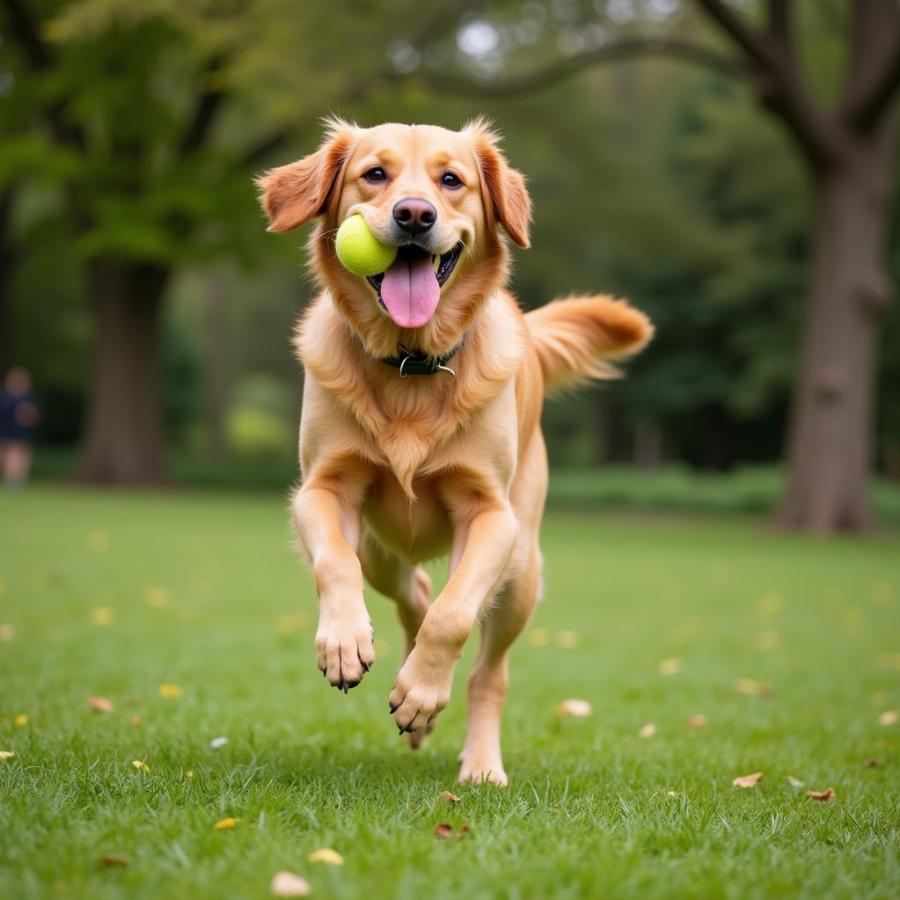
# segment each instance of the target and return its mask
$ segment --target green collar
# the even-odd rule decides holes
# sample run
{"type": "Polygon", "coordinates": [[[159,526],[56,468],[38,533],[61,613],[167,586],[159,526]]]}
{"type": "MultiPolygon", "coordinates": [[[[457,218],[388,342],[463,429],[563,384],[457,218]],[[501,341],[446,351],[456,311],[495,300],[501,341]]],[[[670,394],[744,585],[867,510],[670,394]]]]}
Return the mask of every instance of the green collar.
{"type": "Polygon", "coordinates": [[[430,356],[420,351],[412,352],[402,345],[398,346],[399,354],[393,357],[381,358],[381,362],[399,370],[401,379],[409,375],[432,375],[440,371],[448,373],[455,377],[455,371],[446,364],[461,349],[463,341],[460,343],[446,354],[436,357],[430,356]]]}

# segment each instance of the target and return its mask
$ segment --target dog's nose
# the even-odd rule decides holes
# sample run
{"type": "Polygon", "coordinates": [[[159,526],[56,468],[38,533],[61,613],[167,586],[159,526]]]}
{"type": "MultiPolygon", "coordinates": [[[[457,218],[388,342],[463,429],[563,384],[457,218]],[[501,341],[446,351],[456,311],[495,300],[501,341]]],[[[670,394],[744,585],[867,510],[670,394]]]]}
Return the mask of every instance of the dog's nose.
{"type": "Polygon", "coordinates": [[[397,202],[393,208],[393,218],[402,230],[412,235],[423,233],[430,229],[436,221],[437,211],[434,205],[425,199],[417,198],[406,198],[397,202]]]}

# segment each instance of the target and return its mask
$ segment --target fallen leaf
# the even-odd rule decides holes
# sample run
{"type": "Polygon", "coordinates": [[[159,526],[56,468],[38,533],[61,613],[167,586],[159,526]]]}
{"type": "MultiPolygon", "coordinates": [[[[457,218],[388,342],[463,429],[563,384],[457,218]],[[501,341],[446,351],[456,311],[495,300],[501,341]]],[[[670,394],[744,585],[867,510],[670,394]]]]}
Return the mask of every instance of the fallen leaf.
{"type": "Polygon", "coordinates": [[[25,713],[20,713],[15,716],[13,720],[14,724],[18,727],[23,727],[27,725],[29,721],[29,716],[25,713]]]}
{"type": "Polygon", "coordinates": [[[682,665],[681,658],[670,658],[664,659],[660,662],[658,667],[660,674],[668,677],[676,675],[681,671],[682,665]]]}
{"type": "Polygon", "coordinates": [[[557,714],[562,717],[574,717],[581,718],[590,716],[592,712],[592,707],[590,703],[584,700],[578,699],[566,699],[557,709],[557,714]]]}
{"type": "Polygon", "coordinates": [[[100,862],[103,866],[110,867],[126,867],[128,864],[128,860],[125,856],[117,855],[105,855],[100,857],[100,862]]]}
{"type": "Polygon", "coordinates": [[[898,720],[898,714],[896,710],[887,710],[880,715],[878,721],[881,726],[888,727],[895,725],[898,720]]]}
{"type": "Polygon", "coordinates": [[[308,858],[309,862],[314,863],[321,863],[329,865],[340,866],[344,864],[344,860],[341,854],[330,848],[321,848],[312,852],[308,858]]]}
{"type": "Polygon", "coordinates": [[[759,783],[764,776],[764,772],[756,772],[748,775],[735,777],[732,782],[732,785],[741,788],[753,788],[759,783]]]}
{"type": "Polygon", "coordinates": [[[102,553],[109,549],[110,543],[109,533],[101,529],[94,529],[88,535],[87,543],[90,550],[96,553],[102,553]]]}
{"type": "Polygon", "coordinates": [[[655,723],[650,722],[641,727],[638,733],[641,738],[650,738],[656,735],[657,729],[655,723]]]}
{"type": "Polygon", "coordinates": [[[438,796],[441,800],[449,805],[452,805],[460,802],[460,798],[456,795],[448,791],[444,791],[438,796]]]}
{"type": "Polygon", "coordinates": [[[234,828],[239,820],[237,818],[227,817],[215,823],[214,828],[216,830],[229,830],[234,828]]]}
{"type": "Polygon", "coordinates": [[[137,714],[131,714],[129,721],[131,725],[136,727],[141,724],[141,717],[137,714]]]}
{"type": "Polygon", "coordinates": [[[113,710],[113,705],[109,699],[101,696],[92,695],[88,697],[87,702],[90,708],[99,712],[108,713],[113,710]]]}
{"type": "Polygon", "coordinates": [[[2,624],[0,627],[0,642],[10,642],[14,639],[15,633],[14,625],[8,624],[2,624]]]}
{"type": "Polygon", "coordinates": [[[164,683],[159,688],[159,694],[163,697],[169,699],[176,699],[182,696],[183,690],[178,684],[164,683]]]}
{"type": "Polygon", "coordinates": [[[188,769],[185,771],[185,775],[189,780],[193,779],[194,775],[194,771],[192,769],[188,769]]]}
{"type": "Polygon", "coordinates": [[[0,750],[0,760],[8,759],[16,756],[15,751],[4,750],[0,750]]]}
{"type": "Polygon", "coordinates": [[[698,729],[705,728],[708,723],[708,717],[704,714],[696,714],[687,721],[688,728],[693,729],[698,729]]]}
{"type": "Polygon", "coordinates": [[[283,870],[276,873],[273,878],[270,886],[270,890],[273,895],[283,897],[299,897],[308,896],[312,891],[311,885],[304,878],[289,871],[283,870]]]}
{"type": "Polygon", "coordinates": [[[435,836],[441,839],[446,839],[452,837],[454,833],[454,830],[452,825],[448,823],[440,823],[435,827],[434,832],[435,836]]]}
{"type": "Polygon", "coordinates": [[[214,749],[219,749],[227,745],[228,741],[228,737],[218,737],[210,740],[210,747],[214,749]]]}
{"type": "Polygon", "coordinates": [[[750,696],[768,697],[772,690],[771,683],[767,682],[763,682],[748,678],[740,678],[735,682],[735,687],[738,692],[745,695],[750,696]]]}
{"type": "Polygon", "coordinates": [[[147,589],[145,597],[146,601],[151,607],[158,608],[163,608],[171,605],[173,601],[172,595],[166,589],[157,587],[147,589]]]}
{"type": "Polygon", "coordinates": [[[132,760],[132,765],[135,769],[150,772],[150,767],[146,763],[140,760],[134,759],[136,760],[132,760]]]}
{"type": "Polygon", "coordinates": [[[89,618],[92,624],[96,626],[108,626],[114,621],[114,614],[112,609],[108,607],[98,607],[90,610],[89,614],[89,618]]]}
{"type": "Polygon", "coordinates": [[[837,795],[833,787],[830,787],[823,791],[816,791],[812,790],[806,791],[806,797],[817,801],[826,802],[831,800],[837,795]]]}
{"type": "Polygon", "coordinates": [[[556,633],[556,642],[559,647],[563,649],[575,649],[579,642],[580,638],[577,632],[569,630],[563,630],[556,633]]]}
{"type": "Polygon", "coordinates": [[[546,629],[540,628],[533,628],[529,634],[529,640],[532,646],[543,647],[549,643],[549,633],[546,629]]]}
{"type": "Polygon", "coordinates": [[[791,775],[787,775],[787,780],[789,784],[793,789],[798,790],[805,786],[805,782],[798,778],[791,775]]]}
{"type": "Polygon", "coordinates": [[[869,757],[865,762],[865,768],[875,768],[879,767],[883,765],[883,761],[879,758],[875,757],[869,757]]]}
{"type": "Polygon", "coordinates": [[[679,796],[677,792],[673,790],[669,790],[668,792],[667,790],[667,797],[672,798],[676,798],[679,796]]]}

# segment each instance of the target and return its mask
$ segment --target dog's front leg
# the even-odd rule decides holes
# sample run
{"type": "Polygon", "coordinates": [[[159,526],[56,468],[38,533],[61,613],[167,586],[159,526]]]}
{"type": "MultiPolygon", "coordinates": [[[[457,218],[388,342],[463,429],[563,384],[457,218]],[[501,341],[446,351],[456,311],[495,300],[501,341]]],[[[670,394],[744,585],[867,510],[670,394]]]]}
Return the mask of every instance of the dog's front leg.
{"type": "Polygon", "coordinates": [[[428,610],[416,638],[415,646],[398,674],[389,701],[395,721],[402,732],[423,729],[448,704],[454,670],[465,642],[487,600],[491,598],[505,576],[517,533],[517,520],[508,504],[499,502],[480,509],[466,521],[458,523],[454,538],[453,558],[456,564],[444,589],[428,610]]]}
{"type": "Polygon", "coordinates": [[[364,602],[362,569],[357,554],[360,536],[361,518],[359,505],[338,488],[320,485],[314,481],[299,488],[293,499],[294,519],[298,534],[312,564],[319,596],[320,614],[316,638],[317,665],[331,685],[346,691],[359,683],[374,661],[371,622],[364,602]]]}

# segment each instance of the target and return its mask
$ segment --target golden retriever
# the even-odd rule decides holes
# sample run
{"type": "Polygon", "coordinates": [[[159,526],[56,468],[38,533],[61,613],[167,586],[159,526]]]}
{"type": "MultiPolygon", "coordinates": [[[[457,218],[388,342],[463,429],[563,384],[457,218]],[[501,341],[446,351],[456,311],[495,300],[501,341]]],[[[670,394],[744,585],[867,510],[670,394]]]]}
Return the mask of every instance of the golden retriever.
{"type": "Polygon", "coordinates": [[[268,171],[257,180],[270,231],[285,232],[319,218],[308,247],[321,290],[300,320],[295,347],[306,372],[300,435],[301,484],[291,500],[296,529],[315,576],[321,608],[316,639],[317,664],[331,685],[345,691],[359,684],[374,662],[373,630],[364,600],[364,581],[396,602],[407,650],[388,700],[392,717],[416,748],[449,701],[456,662],[476,622],[481,622],[481,645],[468,684],[468,733],[461,755],[460,781],[507,783],[500,749],[500,721],[508,680],[508,650],[528,621],[541,591],[540,527],[549,471],[540,421],[545,391],[615,372],[606,360],[634,354],[652,337],[649,319],[626,303],[603,296],[571,297],[524,314],[508,290],[509,251],[499,228],[519,247],[528,247],[531,206],[523,176],[507,164],[492,128],[479,119],[457,132],[434,126],[393,124],[364,128],[333,118],[321,148],[303,159],[268,171]],[[381,242],[400,247],[396,261],[381,275],[364,279],[343,269],[335,254],[334,237],[341,222],[358,213],[381,242]],[[430,578],[420,563],[449,553],[449,581],[432,603],[430,578]]]}

